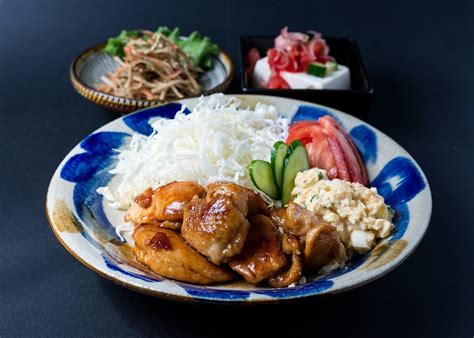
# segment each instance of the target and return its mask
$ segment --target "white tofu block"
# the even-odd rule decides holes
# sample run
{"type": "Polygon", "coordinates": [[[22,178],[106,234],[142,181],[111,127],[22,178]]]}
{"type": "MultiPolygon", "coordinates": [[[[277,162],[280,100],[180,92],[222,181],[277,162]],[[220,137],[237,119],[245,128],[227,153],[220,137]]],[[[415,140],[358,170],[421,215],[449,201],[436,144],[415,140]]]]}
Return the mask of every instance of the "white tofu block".
{"type": "MultiPolygon", "coordinates": [[[[282,77],[289,85],[293,89],[351,89],[350,74],[350,70],[345,66],[338,64],[338,69],[330,75],[323,78],[318,77],[302,72],[300,73],[284,72],[279,73],[282,77]]],[[[271,73],[267,57],[261,58],[263,59],[258,60],[255,66],[252,78],[252,85],[257,88],[265,88],[265,84],[268,83],[271,73]]]]}
{"type": "Polygon", "coordinates": [[[270,78],[271,72],[268,62],[268,57],[264,57],[264,58],[259,59],[255,65],[254,70],[252,76],[252,86],[256,88],[265,88],[266,84],[270,78]]]}

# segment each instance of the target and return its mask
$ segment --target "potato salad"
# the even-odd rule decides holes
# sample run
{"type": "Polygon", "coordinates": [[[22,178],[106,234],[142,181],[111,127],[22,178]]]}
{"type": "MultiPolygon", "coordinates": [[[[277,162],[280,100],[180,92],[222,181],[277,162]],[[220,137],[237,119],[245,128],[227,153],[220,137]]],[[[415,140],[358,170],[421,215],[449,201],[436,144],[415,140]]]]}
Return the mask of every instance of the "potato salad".
{"type": "Polygon", "coordinates": [[[389,236],[394,226],[392,222],[392,213],[384,201],[383,197],[378,194],[376,187],[368,188],[358,183],[351,183],[339,179],[327,180],[327,171],[317,168],[313,168],[297,174],[293,191],[294,202],[313,212],[326,222],[335,227],[338,231],[344,244],[349,251],[353,250],[359,253],[364,253],[372,249],[375,244],[377,238],[385,238],[389,236]]]}

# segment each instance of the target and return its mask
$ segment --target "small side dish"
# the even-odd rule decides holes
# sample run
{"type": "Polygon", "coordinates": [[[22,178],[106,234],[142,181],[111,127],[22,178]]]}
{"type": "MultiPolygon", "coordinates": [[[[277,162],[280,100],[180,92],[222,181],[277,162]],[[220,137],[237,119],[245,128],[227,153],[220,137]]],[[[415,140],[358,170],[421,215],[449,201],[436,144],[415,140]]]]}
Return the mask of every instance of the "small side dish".
{"type": "Polygon", "coordinates": [[[252,79],[252,83],[255,88],[282,89],[350,89],[351,85],[349,68],[338,63],[333,56],[329,55],[330,50],[320,33],[312,31],[307,34],[296,32],[289,32],[286,26],[281,31],[280,35],[275,39],[273,48],[268,49],[265,57],[261,57],[259,51],[255,48],[250,49],[246,55],[247,75],[252,79]]]}
{"type": "Polygon", "coordinates": [[[216,95],[204,99],[187,115],[183,110],[177,113],[174,119],[160,119],[152,125],[154,132],[149,136],[134,134],[129,146],[119,151],[118,162],[111,172],[115,175],[115,183],[97,190],[114,208],[126,210],[125,219],[130,228],[129,240],[137,260],[159,275],[185,282],[204,285],[229,282],[240,275],[250,284],[265,283],[276,288],[305,284],[305,274],[322,274],[345,266],[353,255],[370,251],[379,239],[388,237],[394,227],[392,220],[393,214],[375,188],[369,188],[366,169],[351,138],[333,118],[325,116],[314,122],[297,122],[289,126],[289,120],[279,116],[273,106],[258,104],[254,110],[241,107],[238,99],[216,95]]]}
{"type": "Polygon", "coordinates": [[[146,31],[123,31],[119,36],[109,39],[104,51],[113,56],[120,65],[115,71],[102,77],[103,84],[97,89],[108,94],[132,99],[159,100],[168,100],[200,95],[203,89],[198,81],[198,76],[213,66],[211,56],[219,54],[219,48],[207,37],[202,37],[198,32],[194,32],[186,38],[180,36],[180,31],[177,27],[172,31],[165,27],[160,27],[156,32],[146,31]]]}

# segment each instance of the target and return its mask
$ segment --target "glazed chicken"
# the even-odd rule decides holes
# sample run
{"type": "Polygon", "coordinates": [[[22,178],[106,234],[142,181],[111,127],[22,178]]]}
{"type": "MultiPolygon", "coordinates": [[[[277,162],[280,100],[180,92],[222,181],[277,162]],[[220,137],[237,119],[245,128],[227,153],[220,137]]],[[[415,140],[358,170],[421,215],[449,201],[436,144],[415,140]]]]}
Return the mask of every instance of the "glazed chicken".
{"type": "Polygon", "coordinates": [[[164,222],[155,222],[152,224],[157,224],[158,226],[162,228],[174,230],[179,230],[181,227],[182,223],[183,222],[162,221],[164,222]]]}
{"type": "Polygon", "coordinates": [[[297,236],[304,236],[311,229],[317,226],[320,222],[320,221],[317,215],[303,207],[291,201],[286,209],[285,221],[283,223],[282,227],[289,232],[297,236]]]}
{"type": "Polygon", "coordinates": [[[291,254],[291,266],[286,270],[280,272],[272,276],[268,280],[268,284],[273,287],[279,288],[286,287],[298,282],[301,278],[303,269],[302,256],[298,239],[294,235],[290,234],[286,234],[283,238],[282,245],[284,252],[289,255],[291,254]]]}
{"type": "Polygon", "coordinates": [[[249,222],[242,213],[236,206],[231,198],[225,195],[216,194],[205,198],[194,197],[185,209],[183,223],[181,229],[182,234],[184,238],[189,244],[215,264],[219,264],[227,261],[232,257],[240,253],[243,247],[249,228],[249,222]]]}
{"type": "Polygon", "coordinates": [[[262,213],[266,212],[268,209],[267,205],[262,198],[253,191],[249,189],[230,182],[217,182],[207,185],[207,199],[211,199],[217,196],[224,195],[230,197],[233,202],[239,211],[245,216],[249,214],[261,212],[262,213]]]}
{"type": "Polygon", "coordinates": [[[307,232],[305,240],[304,259],[305,266],[311,271],[317,271],[321,268],[331,263],[338,264],[343,264],[347,259],[346,250],[341,240],[339,233],[336,228],[331,225],[324,223],[320,223],[318,226],[311,229],[307,232]]]}
{"type": "Polygon", "coordinates": [[[269,214],[271,219],[276,226],[280,228],[284,228],[286,220],[286,208],[275,208],[271,210],[269,214]]]}
{"type": "Polygon", "coordinates": [[[287,260],[281,246],[280,234],[269,217],[259,214],[254,214],[248,217],[250,224],[250,229],[243,248],[242,252],[230,260],[229,266],[244,277],[247,282],[254,284],[258,283],[271,276],[283,268],[286,264],[287,260]]]}
{"type": "Polygon", "coordinates": [[[138,260],[159,275],[177,280],[203,285],[230,281],[234,274],[228,267],[244,277],[248,283],[256,284],[264,281],[274,287],[284,287],[297,283],[301,278],[304,268],[310,271],[318,272],[324,267],[342,265],[347,259],[346,251],[336,228],[320,220],[317,215],[295,203],[290,202],[287,208],[275,208],[271,210],[260,196],[251,190],[233,183],[217,182],[208,185],[206,189],[196,183],[183,181],[170,183],[154,190],[150,188],[137,196],[126,215],[126,219],[135,223],[134,239],[135,243],[134,252],[138,260]]]}
{"type": "Polygon", "coordinates": [[[149,223],[166,221],[175,222],[181,222],[183,218],[184,207],[195,195],[203,197],[205,194],[205,190],[201,185],[188,181],[175,181],[160,187],[154,191],[150,188],[135,198],[134,202],[128,211],[125,217],[125,221],[130,221],[136,224],[145,223],[149,223]]]}
{"type": "Polygon", "coordinates": [[[331,263],[342,264],[347,260],[346,250],[341,240],[339,233],[335,227],[321,221],[316,214],[291,201],[286,209],[281,208],[275,209],[271,212],[271,216],[274,221],[288,233],[295,235],[299,238],[300,246],[303,250],[304,256],[304,265],[311,271],[317,271],[326,265],[331,263]]]}
{"type": "Polygon", "coordinates": [[[153,271],[159,275],[178,280],[203,285],[229,281],[233,278],[233,274],[229,271],[213,264],[190,247],[178,233],[162,228],[155,224],[141,224],[135,230],[134,235],[135,243],[134,252],[138,260],[149,267],[153,271]]]}

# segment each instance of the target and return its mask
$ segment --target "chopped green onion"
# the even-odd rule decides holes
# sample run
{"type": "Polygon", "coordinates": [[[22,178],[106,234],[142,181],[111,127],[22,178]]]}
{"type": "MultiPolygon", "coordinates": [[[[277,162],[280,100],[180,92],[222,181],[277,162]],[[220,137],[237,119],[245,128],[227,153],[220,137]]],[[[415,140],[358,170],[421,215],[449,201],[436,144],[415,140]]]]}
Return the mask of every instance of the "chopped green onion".
{"type": "Polygon", "coordinates": [[[395,211],[392,207],[388,206],[388,212],[390,220],[394,218],[393,217],[395,216],[395,211]]]}

